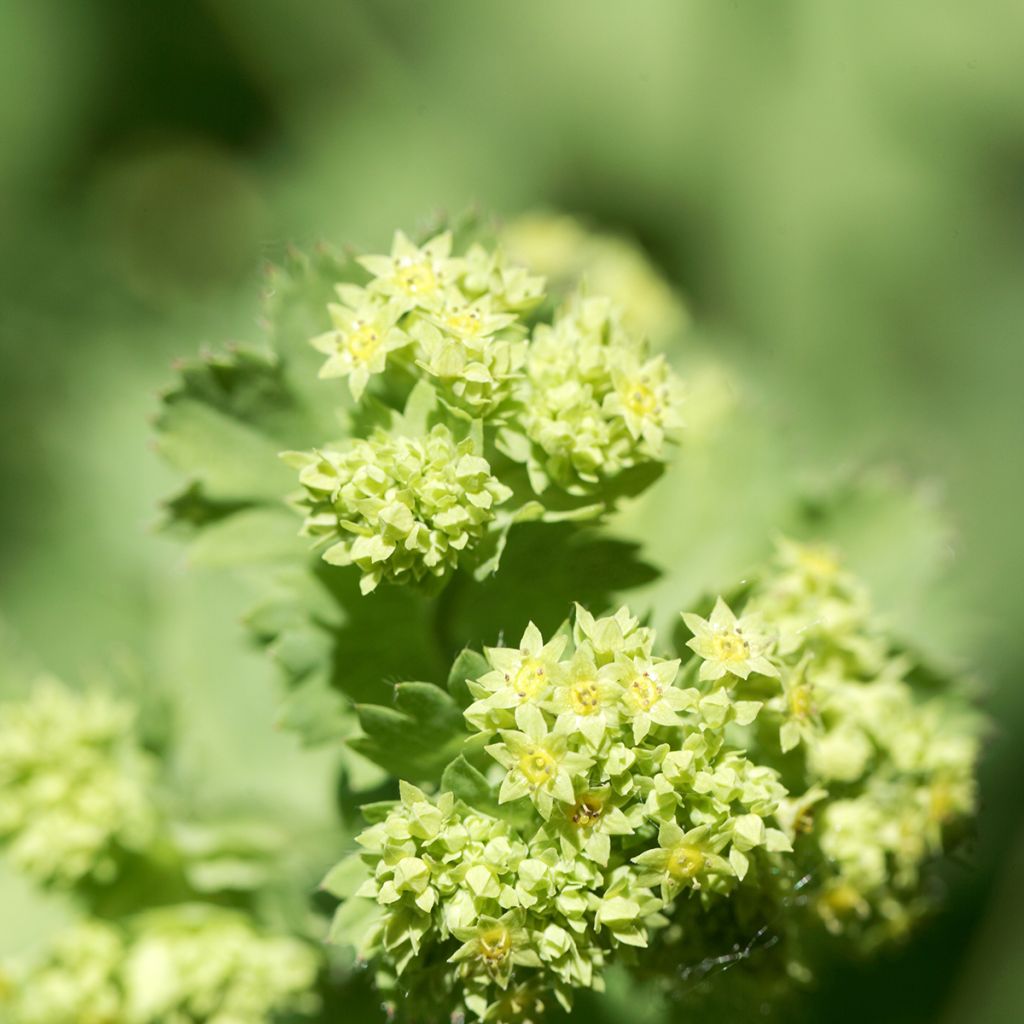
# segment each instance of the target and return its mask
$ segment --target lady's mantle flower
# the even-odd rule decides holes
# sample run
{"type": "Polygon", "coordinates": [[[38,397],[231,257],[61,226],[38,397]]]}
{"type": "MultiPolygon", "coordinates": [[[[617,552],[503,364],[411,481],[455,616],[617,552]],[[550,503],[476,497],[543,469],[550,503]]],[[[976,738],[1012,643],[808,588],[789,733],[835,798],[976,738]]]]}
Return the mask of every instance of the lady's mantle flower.
{"type": "Polygon", "coordinates": [[[510,457],[527,463],[534,489],[541,493],[551,481],[574,495],[591,494],[624,470],[665,459],[664,440],[680,423],[678,416],[679,388],[677,380],[661,359],[645,360],[645,345],[623,332],[617,312],[605,298],[579,298],[551,325],[538,324],[528,351],[526,394],[521,419],[525,440],[508,435],[502,440],[510,457]]]}
{"type": "Polygon", "coordinates": [[[461,554],[481,540],[495,514],[494,507],[509,498],[512,492],[491,475],[488,462],[476,454],[472,439],[456,442],[447,428],[438,424],[425,438],[394,436],[380,430],[369,440],[356,440],[348,449],[290,454],[290,461],[301,467],[300,480],[307,493],[299,505],[307,511],[303,532],[315,538],[335,541],[324,553],[324,561],[338,565],[356,564],[362,571],[361,590],[368,594],[385,578],[395,582],[443,576],[458,564],[461,554]]]}
{"type": "Polygon", "coordinates": [[[464,260],[451,257],[452,237],[450,231],[439,234],[419,248],[400,231],[395,234],[390,255],[367,255],[358,260],[374,277],[366,288],[371,294],[378,294],[394,299],[403,312],[416,308],[430,310],[437,308],[442,302],[445,294],[456,282],[464,271],[464,260]]]}
{"type": "Polygon", "coordinates": [[[384,371],[389,353],[410,344],[412,340],[397,324],[402,309],[391,302],[374,302],[360,289],[342,285],[339,290],[346,305],[329,304],[328,309],[333,329],[312,339],[311,344],[329,357],[318,374],[322,378],[347,377],[353,399],[359,400],[371,376],[384,371]]]}
{"type": "Polygon", "coordinates": [[[577,650],[567,668],[567,677],[564,684],[555,689],[548,706],[557,716],[556,727],[567,732],[578,731],[595,750],[600,744],[607,730],[615,728],[618,723],[621,688],[605,669],[599,671],[587,647],[577,650]]]}
{"type": "Polygon", "coordinates": [[[673,820],[660,825],[658,837],[659,847],[645,852],[632,859],[644,869],[638,882],[644,885],[660,884],[663,898],[666,902],[672,899],[685,887],[700,889],[710,876],[728,876],[734,873],[728,861],[718,854],[727,841],[721,836],[711,841],[709,828],[703,825],[685,831],[673,820]]]}
{"type": "Polygon", "coordinates": [[[466,720],[482,732],[504,727],[510,728],[514,723],[513,710],[525,703],[541,704],[551,696],[552,688],[563,680],[565,670],[559,660],[567,642],[567,637],[557,635],[546,643],[537,627],[531,622],[527,627],[517,648],[484,648],[484,654],[493,670],[477,680],[469,682],[470,691],[478,699],[465,710],[466,720]]]}
{"type": "Polygon", "coordinates": [[[708,621],[693,613],[683,613],[684,622],[694,635],[687,645],[703,660],[699,675],[701,680],[709,681],[719,679],[728,674],[745,679],[753,672],[768,676],[779,676],[778,670],[768,658],[772,645],[771,639],[764,634],[758,621],[751,618],[738,619],[724,601],[719,597],[708,621]]]}
{"type": "Polygon", "coordinates": [[[639,744],[655,725],[680,727],[683,723],[677,712],[695,705],[699,696],[696,690],[682,690],[674,686],[679,667],[679,660],[666,661],[662,659],[621,658],[603,671],[616,679],[621,689],[621,705],[632,724],[633,742],[639,744]]]}
{"type": "Polygon", "coordinates": [[[598,666],[606,665],[620,655],[631,657],[646,657],[650,655],[654,639],[653,629],[639,626],[639,620],[630,614],[628,608],[622,607],[614,615],[597,619],[578,603],[575,607],[575,620],[573,628],[574,641],[578,647],[585,643],[592,653],[598,666]]]}
{"type": "Polygon", "coordinates": [[[526,341],[514,315],[495,311],[492,296],[486,295],[470,302],[458,291],[446,296],[442,306],[419,320],[411,329],[419,344],[417,357],[419,366],[439,382],[442,395],[450,406],[471,417],[496,419],[500,410],[503,419],[509,403],[517,394],[526,358],[526,341]]]}
{"type": "Polygon", "coordinates": [[[180,905],[141,915],[122,928],[88,920],[59,935],[43,960],[27,966],[16,981],[7,1019],[13,1024],[105,1024],[124,1021],[133,1024],[203,1021],[237,1024],[261,1024],[278,1014],[303,1015],[316,1011],[318,1001],[313,989],[319,969],[319,958],[312,948],[290,937],[262,934],[244,915],[206,905],[180,905]]]}
{"type": "Polygon", "coordinates": [[[9,991],[0,993],[0,1010],[8,1024],[100,1024],[124,1020],[124,995],[119,975],[125,956],[125,946],[120,932],[109,924],[87,920],[76,924],[58,934],[44,956],[35,961],[15,965],[9,991]]]}
{"type": "Polygon", "coordinates": [[[558,837],[562,856],[567,859],[575,858],[580,851],[603,868],[608,865],[611,849],[611,837],[633,835],[642,820],[642,807],[634,805],[629,816],[621,809],[622,799],[613,792],[610,786],[600,786],[581,793],[572,805],[561,805],[549,820],[547,828],[558,837]]]}
{"type": "Polygon", "coordinates": [[[594,759],[588,755],[568,751],[568,735],[557,730],[549,731],[542,712],[532,704],[524,704],[517,709],[515,717],[520,730],[501,730],[502,743],[489,745],[486,749],[507,771],[499,792],[499,803],[505,803],[529,795],[544,819],[551,816],[554,800],[573,805],[576,799],[575,780],[583,780],[594,759]]]}
{"type": "Polygon", "coordinates": [[[472,927],[452,929],[454,936],[462,941],[462,945],[448,960],[452,963],[463,963],[469,972],[483,971],[503,989],[507,987],[514,966],[541,967],[542,962],[534,947],[535,943],[523,924],[525,916],[521,910],[510,910],[498,918],[482,917],[472,927]]]}
{"type": "Polygon", "coordinates": [[[28,701],[0,707],[0,838],[14,864],[43,883],[72,884],[88,876],[107,882],[117,873],[119,853],[142,849],[153,839],[157,821],[148,791],[154,767],[133,738],[134,709],[99,693],[80,697],[57,682],[46,680],[37,685],[28,701]]]}

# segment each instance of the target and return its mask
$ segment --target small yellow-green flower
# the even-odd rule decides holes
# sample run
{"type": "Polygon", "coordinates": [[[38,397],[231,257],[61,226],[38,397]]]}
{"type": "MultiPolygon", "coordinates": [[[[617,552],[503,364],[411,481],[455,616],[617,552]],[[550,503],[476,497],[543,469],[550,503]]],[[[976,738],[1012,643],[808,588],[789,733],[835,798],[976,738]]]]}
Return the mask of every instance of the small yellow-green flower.
{"type": "Polygon", "coordinates": [[[738,619],[722,598],[718,598],[709,619],[690,613],[683,613],[684,622],[694,635],[687,644],[702,660],[699,676],[701,680],[711,681],[730,675],[745,679],[753,672],[768,676],[778,676],[778,670],[768,658],[773,644],[757,620],[746,617],[738,619]]]}
{"type": "Polygon", "coordinates": [[[594,749],[600,745],[607,731],[618,725],[621,687],[606,671],[599,670],[589,650],[585,647],[577,650],[566,669],[566,677],[563,684],[555,688],[548,705],[551,711],[557,716],[556,727],[563,731],[580,733],[594,749]]]}
{"type": "Polygon", "coordinates": [[[719,852],[725,844],[725,839],[710,840],[708,827],[702,825],[685,831],[673,820],[661,824],[658,835],[659,846],[636,856],[632,860],[644,870],[639,880],[644,885],[660,885],[663,899],[670,901],[685,887],[700,889],[710,876],[729,876],[734,872],[728,861],[719,852]]]}
{"type": "Polygon", "coordinates": [[[513,710],[524,703],[541,704],[550,698],[553,688],[564,680],[566,670],[559,660],[567,644],[566,636],[557,635],[546,643],[537,627],[531,622],[527,627],[517,648],[485,648],[484,653],[493,671],[468,683],[471,693],[478,699],[465,710],[466,720],[482,731],[503,727],[511,727],[514,723],[513,710]]]}
{"type": "Polygon", "coordinates": [[[328,357],[320,371],[320,378],[347,378],[353,398],[359,400],[371,376],[385,371],[389,353],[410,344],[412,340],[397,324],[402,310],[394,303],[373,301],[360,289],[341,287],[344,305],[332,303],[327,306],[332,325],[331,330],[312,339],[311,344],[328,357]]]}
{"type": "Polygon", "coordinates": [[[420,247],[411,242],[403,232],[399,231],[395,234],[390,255],[371,255],[360,257],[359,261],[374,277],[367,287],[369,292],[394,299],[403,311],[417,309],[432,310],[440,305],[449,289],[456,284],[464,269],[464,260],[451,257],[452,237],[450,231],[439,234],[420,247]]]}
{"type": "Polygon", "coordinates": [[[592,756],[568,750],[568,736],[563,732],[549,729],[542,712],[532,704],[522,704],[516,711],[515,717],[519,730],[501,730],[501,743],[489,745],[486,750],[507,772],[499,792],[499,802],[504,803],[529,796],[544,819],[551,816],[554,800],[573,805],[576,798],[576,782],[584,786],[587,771],[593,763],[592,756]]]}
{"type": "Polygon", "coordinates": [[[156,835],[157,817],[150,790],[155,767],[134,736],[134,708],[99,692],[80,696],[53,679],[39,681],[26,701],[0,706],[0,842],[14,865],[41,882],[70,885],[87,878],[108,882],[118,873],[122,854],[143,851],[156,835]]]}
{"type": "Polygon", "coordinates": [[[452,934],[463,943],[450,958],[449,962],[462,964],[470,971],[483,971],[503,989],[507,987],[515,966],[541,967],[541,959],[534,948],[534,941],[529,933],[523,926],[525,915],[519,910],[510,910],[498,918],[483,917],[471,927],[454,929],[452,934]]]}
{"type": "Polygon", "coordinates": [[[699,695],[693,690],[682,690],[674,685],[679,669],[679,660],[628,658],[620,656],[618,660],[602,670],[616,680],[621,690],[620,704],[624,716],[631,724],[634,743],[640,743],[655,725],[672,727],[683,724],[678,712],[693,706],[699,695]]]}

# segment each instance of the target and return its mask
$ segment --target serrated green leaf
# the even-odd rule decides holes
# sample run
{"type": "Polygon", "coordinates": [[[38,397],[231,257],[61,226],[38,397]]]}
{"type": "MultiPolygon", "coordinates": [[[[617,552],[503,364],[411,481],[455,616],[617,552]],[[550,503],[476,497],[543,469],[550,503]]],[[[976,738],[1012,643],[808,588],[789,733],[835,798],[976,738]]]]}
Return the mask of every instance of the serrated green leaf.
{"type": "Polygon", "coordinates": [[[217,567],[248,566],[264,563],[298,561],[308,554],[308,542],[298,536],[299,520],[289,509],[268,506],[243,509],[206,527],[189,547],[189,559],[192,564],[217,567]]]}
{"type": "Polygon", "coordinates": [[[468,805],[486,813],[496,815],[500,812],[496,796],[483,774],[474,767],[460,754],[447,767],[442,775],[441,786],[442,791],[450,792],[468,805]]]}
{"type": "Polygon", "coordinates": [[[356,709],[364,735],[349,741],[351,747],[396,776],[415,781],[436,781],[447,764],[463,745],[466,737],[461,711],[450,695],[438,687],[427,683],[404,683],[395,687],[395,707],[360,703],[356,709]]]}
{"type": "Polygon", "coordinates": [[[294,473],[277,458],[279,444],[240,421],[233,419],[216,409],[193,400],[181,400],[169,405],[159,420],[158,449],[174,467],[201,485],[205,496],[214,501],[232,501],[255,502],[268,499],[279,500],[294,484],[294,473]]]}

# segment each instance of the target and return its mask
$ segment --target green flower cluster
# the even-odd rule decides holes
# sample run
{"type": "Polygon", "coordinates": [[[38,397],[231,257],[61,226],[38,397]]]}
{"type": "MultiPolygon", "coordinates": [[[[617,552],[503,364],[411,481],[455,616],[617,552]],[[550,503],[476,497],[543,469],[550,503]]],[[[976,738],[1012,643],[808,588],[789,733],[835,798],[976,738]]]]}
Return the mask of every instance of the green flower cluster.
{"type": "Polygon", "coordinates": [[[658,342],[677,336],[687,323],[687,313],[677,293],[640,247],[625,238],[592,230],[574,217],[565,214],[533,213],[520,216],[503,225],[500,232],[500,241],[512,258],[529,266],[545,276],[555,286],[571,287],[576,281],[584,280],[592,294],[607,296],[621,308],[625,326],[630,331],[658,342]]]}
{"type": "Polygon", "coordinates": [[[624,472],[642,467],[657,469],[667,458],[666,441],[679,425],[680,386],[663,357],[650,357],[645,343],[624,329],[618,309],[607,299],[574,295],[550,324],[537,320],[545,282],[524,268],[508,264],[502,252],[475,243],[462,255],[453,255],[453,234],[441,233],[418,247],[399,231],[389,255],[364,256],[357,263],[369,279],[336,285],[339,301],[326,307],[333,328],[311,340],[327,357],[321,377],[347,377],[353,397],[363,405],[352,421],[357,432],[368,422],[379,424],[373,435],[285,457],[298,468],[304,492],[296,502],[305,515],[303,533],[329,544],[323,557],[334,564],[356,564],[363,572],[363,592],[373,590],[382,578],[396,583],[443,577],[490,534],[496,535],[480,572],[493,571],[510,524],[521,519],[599,514],[626,490],[644,487],[653,476],[621,478],[624,472]],[[496,517],[493,507],[516,495],[515,510],[496,517]],[[564,493],[549,500],[543,497],[554,485],[564,493]],[[375,380],[372,399],[365,392],[375,380]]]}
{"type": "Polygon", "coordinates": [[[260,933],[244,914],[207,906],[182,905],[144,914],[122,926],[88,920],[62,932],[42,958],[26,961],[10,980],[4,1019],[12,1024],[263,1024],[280,1014],[314,1013],[318,1007],[317,997],[311,993],[318,973],[318,956],[310,947],[292,938],[260,933]]]}
{"type": "Polygon", "coordinates": [[[343,284],[337,289],[341,303],[328,306],[333,329],[311,340],[315,348],[329,356],[321,371],[321,377],[347,377],[353,397],[359,400],[371,376],[385,372],[389,362],[404,371],[424,371],[453,409],[473,418],[500,416],[516,391],[525,358],[525,327],[519,315],[543,299],[543,279],[529,274],[524,268],[507,266],[500,252],[490,252],[476,244],[462,257],[452,257],[452,234],[445,231],[419,247],[398,231],[390,255],[364,256],[358,261],[372,277],[365,285],[343,284]]]}
{"type": "Polygon", "coordinates": [[[651,934],[665,925],[677,898],[719,899],[791,846],[783,831],[771,824],[786,794],[774,770],[755,764],[727,741],[729,727],[753,723],[761,706],[705,687],[680,685],[680,663],[653,655],[654,635],[625,610],[599,620],[577,606],[574,626],[546,642],[531,624],[517,647],[485,649],[489,671],[467,684],[475,699],[464,712],[473,733],[465,749],[488,754],[499,806],[488,814],[447,791],[435,800],[403,782],[401,799],[360,837],[368,880],[347,890],[329,877],[331,891],[356,895],[339,910],[342,937],[355,940],[361,955],[384,961],[384,985],[400,982],[402,991],[421,989],[485,1020],[527,1019],[548,992],[568,1007],[576,987],[601,988],[601,970],[614,952],[648,945],[651,934]],[[352,909],[363,898],[377,904],[369,915],[352,909]]]}
{"type": "Polygon", "coordinates": [[[495,514],[495,507],[510,498],[511,491],[492,476],[488,462],[476,454],[471,438],[456,442],[448,428],[439,423],[425,437],[411,438],[378,431],[368,440],[358,440],[342,452],[326,449],[309,454],[295,453],[293,463],[301,466],[300,480],[306,491],[299,503],[306,515],[303,533],[318,539],[334,541],[322,557],[334,565],[355,565],[362,571],[361,590],[368,594],[385,578],[399,583],[409,578],[419,581],[428,576],[441,577],[458,563],[460,553],[480,540],[495,514]]]}
{"type": "Polygon", "coordinates": [[[149,757],[140,749],[133,732],[134,712],[130,706],[97,692],[80,696],[49,679],[36,686],[28,700],[0,706],[0,840],[13,864],[42,884],[70,885],[83,880],[110,881],[118,872],[120,856],[129,851],[139,851],[151,842],[157,822],[147,793],[154,772],[149,757]]]}
{"type": "Polygon", "coordinates": [[[842,568],[835,552],[825,547],[782,541],[776,560],[747,599],[738,618],[721,599],[709,619],[684,616],[695,637],[688,643],[701,659],[700,676],[715,680],[729,695],[765,701],[758,737],[750,746],[769,762],[784,766],[793,797],[784,804],[783,816],[806,863],[825,863],[829,870],[816,869],[815,908],[830,931],[849,934],[869,942],[904,931],[924,906],[918,896],[923,867],[942,850],[944,834],[974,810],[978,728],[964,701],[921,676],[920,666],[878,627],[864,585],[842,568]]]}
{"type": "Polygon", "coordinates": [[[573,494],[592,494],[624,471],[642,464],[664,462],[666,437],[679,427],[680,384],[662,356],[650,356],[645,345],[624,329],[618,309],[608,298],[576,296],[551,325],[537,325],[528,354],[526,399],[518,426],[521,435],[510,428],[502,437],[503,448],[510,457],[526,462],[534,489],[541,494],[551,482],[573,494]]]}

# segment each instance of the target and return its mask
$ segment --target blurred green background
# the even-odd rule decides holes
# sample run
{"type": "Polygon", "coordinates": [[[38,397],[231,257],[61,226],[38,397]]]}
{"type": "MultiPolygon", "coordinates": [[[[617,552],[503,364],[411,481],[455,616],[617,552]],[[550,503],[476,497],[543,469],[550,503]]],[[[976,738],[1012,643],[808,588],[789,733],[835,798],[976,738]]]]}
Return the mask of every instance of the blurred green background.
{"type": "MultiPolygon", "coordinates": [[[[148,421],[174,357],[226,339],[257,336],[259,270],[289,243],[348,242],[375,250],[437,209],[459,212],[472,204],[504,216],[540,208],[566,210],[639,241],[685,294],[698,327],[780,409],[794,470],[879,460],[936,483],[956,530],[947,555],[952,609],[942,622],[983,681],[996,726],[983,763],[983,809],[972,861],[955,872],[948,909],[909,944],[869,966],[840,964],[806,1000],[808,1019],[994,1024],[1024,1019],[1024,817],[1019,785],[1024,766],[1022,455],[1024,412],[1024,4],[991,0],[836,0],[590,0],[458,2],[223,0],[45,2],[5,0],[0,16],[0,612],[17,641],[52,669],[78,679],[115,665],[169,682],[204,709],[187,721],[183,770],[202,779],[205,800],[238,789],[283,807],[302,778],[311,816],[329,805],[329,754],[310,754],[270,729],[274,700],[269,666],[242,646],[240,583],[186,568],[179,548],[152,533],[158,502],[173,480],[150,452],[148,421]]],[[[22,939],[0,924],[0,951],[22,939]]]]}

